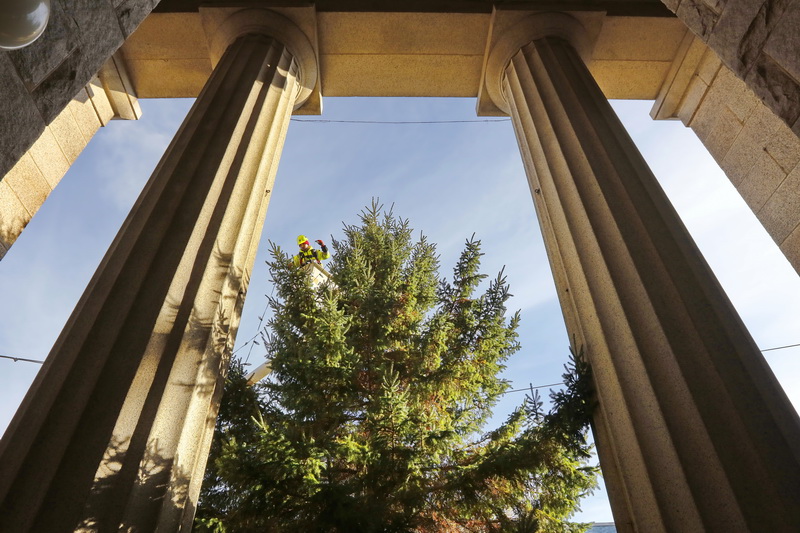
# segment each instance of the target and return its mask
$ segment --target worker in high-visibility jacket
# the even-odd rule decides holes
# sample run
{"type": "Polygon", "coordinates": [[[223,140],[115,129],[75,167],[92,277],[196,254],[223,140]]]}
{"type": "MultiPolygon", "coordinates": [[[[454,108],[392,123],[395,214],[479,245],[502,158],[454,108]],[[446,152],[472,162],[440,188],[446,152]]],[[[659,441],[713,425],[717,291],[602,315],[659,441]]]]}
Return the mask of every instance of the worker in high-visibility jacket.
{"type": "Polygon", "coordinates": [[[319,250],[313,249],[305,235],[299,235],[297,239],[298,246],[300,247],[300,252],[293,257],[293,265],[299,267],[311,262],[315,262],[319,264],[330,257],[327,246],[320,240],[314,241],[321,246],[319,250]]]}

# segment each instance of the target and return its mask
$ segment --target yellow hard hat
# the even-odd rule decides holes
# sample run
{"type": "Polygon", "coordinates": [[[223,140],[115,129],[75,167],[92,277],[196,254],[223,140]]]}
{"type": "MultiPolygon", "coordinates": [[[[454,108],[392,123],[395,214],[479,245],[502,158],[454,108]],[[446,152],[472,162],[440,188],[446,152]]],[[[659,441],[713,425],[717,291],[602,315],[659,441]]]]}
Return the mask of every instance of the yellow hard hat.
{"type": "Polygon", "coordinates": [[[306,242],[308,242],[308,239],[303,235],[299,235],[297,238],[297,244],[300,245],[306,242]]]}

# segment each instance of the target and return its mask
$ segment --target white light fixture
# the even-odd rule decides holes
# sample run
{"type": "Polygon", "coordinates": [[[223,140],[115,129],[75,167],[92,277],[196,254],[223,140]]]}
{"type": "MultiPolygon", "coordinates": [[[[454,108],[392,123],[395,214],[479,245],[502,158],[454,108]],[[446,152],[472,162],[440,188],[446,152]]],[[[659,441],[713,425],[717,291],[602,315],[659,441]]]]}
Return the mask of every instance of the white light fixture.
{"type": "Polygon", "coordinates": [[[50,0],[0,0],[0,50],[5,51],[22,48],[30,44],[40,37],[47,26],[51,8],[50,0]]]}

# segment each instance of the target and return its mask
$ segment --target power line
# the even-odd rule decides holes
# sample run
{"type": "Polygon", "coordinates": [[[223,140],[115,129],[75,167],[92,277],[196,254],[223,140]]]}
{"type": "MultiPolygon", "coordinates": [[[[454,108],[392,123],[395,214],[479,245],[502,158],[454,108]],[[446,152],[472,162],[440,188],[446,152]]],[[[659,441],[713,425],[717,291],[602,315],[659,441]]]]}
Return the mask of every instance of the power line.
{"type": "MultiPolygon", "coordinates": [[[[10,359],[16,362],[22,361],[41,364],[45,361],[5,355],[0,355],[0,358],[10,359]]],[[[796,347],[800,347],[800,343],[796,344],[793,344],[760,350],[762,353],[765,352],[778,350],[796,347]]],[[[258,337],[258,333],[257,333],[236,350],[234,354],[245,347],[253,340],[258,337]]],[[[563,384],[561,383],[557,383],[555,384],[532,387],[533,389],[563,384]]],[[[525,390],[530,390],[531,386],[523,389],[508,391],[506,392],[519,392],[525,390]]]]}
{"type": "Polygon", "coordinates": [[[27,359],[27,358],[8,356],[4,355],[0,355],[0,358],[10,359],[16,362],[20,361],[37,363],[42,364],[45,362],[42,360],[27,359]]]}
{"type": "Polygon", "coordinates": [[[458,120],[424,121],[384,121],[362,120],[342,120],[320,119],[311,119],[293,118],[290,120],[296,122],[319,123],[356,124],[388,124],[393,125],[416,124],[446,124],[469,123],[486,123],[509,122],[511,118],[492,119],[458,120]]]}
{"type": "Polygon", "coordinates": [[[507,394],[519,392],[524,392],[532,390],[562,385],[564,385],[564,382],[560,382],[556,383],[549,384],[536,386],[529,386],[525,388],[509,390],[504,392],[503,394],[507,394]]]}
{"type": "Polygon", "coordinates": [[[800,344],[794,344],[790,345],[777,347],[761,350],[762,354],[764,352],[778,350],[787,348],[796,347],[800,346],[800,344]]]}

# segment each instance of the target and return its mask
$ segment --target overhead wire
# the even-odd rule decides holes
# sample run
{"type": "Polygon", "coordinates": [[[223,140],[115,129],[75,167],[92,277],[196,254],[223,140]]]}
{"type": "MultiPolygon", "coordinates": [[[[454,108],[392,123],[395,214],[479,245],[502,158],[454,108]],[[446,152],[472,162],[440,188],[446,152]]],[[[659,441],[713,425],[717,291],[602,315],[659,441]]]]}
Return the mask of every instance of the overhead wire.
{"type": "MultiPolygon", "coordinates": [[[[5,355],[0,354],[0,358],[10,359],[16,362],[20,361],[37,363],[41,364],[45,361],[5,355]]],[[[762,353],[772,351],[796,347],[800,347],[800,343],[796,344],[793,344],[769,348],[760,350],[762,353]]],[[[250,342],[260,335],[257,333],[236,350],[232,353],[234,354],[246,347],[250,342]]],[[[260,320],[258,329],[260,330],[261,323],[263,322],[263,317],[266,312],[266,308],[265,311],[259,316],[260,320]]],[[[550,385],[543,385],[532,388],[539,388],[548,386],[550,385]]],[[[527,390],[531,387],[529,387],[523,390],[527,390]]]]}
{"type": "MultiPolygon", "coordinates": [[[[531,385],[527,387],[518,389],[514,389],[506,391],[502,394],[506,394],[531,391],[531,390],[564,385],[564,382],[547,384],[535,386],[531,385]]],[[[16,362],[20,361],[37,363],[41,364],[45,361],[4,355],[0,355],[0,358],[10,359],[16,362]]],[[[234,354],[250,344],[250,351],[249,349],[245,364],[249,358],[252,347],[255,343],[249,344],[253,340],[260,334],[257,333],[236,350],[232,353],[234,354]]],[[[781,346],[760,350],[762,353],[765,352],[778,350],[795,347],[800,347],[800,343],[782,346],[781,346]]],[[[261,323],[265,314],[267,309],[265,309],[263,313],[259,316],[260,320],[258,329],[260,332],[261,323]]]]}
{"type": "Polygon", "coordinates": [[[27,358],[10,356],[4,355],[0,355],[0,358],[10,359],[16,362],[22,361],[26,362],[30,362],[42,364],[45,362],[42,360],[29,359],[27,358]]]}
{"type": "Polygon", "coordinates": [[[444,120],[422,121],[388,121],[366,120],[345,120],[317,119],[290,118],[294,122],[319,123],[356,124],[391,124],[395,125],[410,124],[444,124],[467,123],[484,123],[509,122],[511,118],[489,119],[459,120],[444,120]]]}

